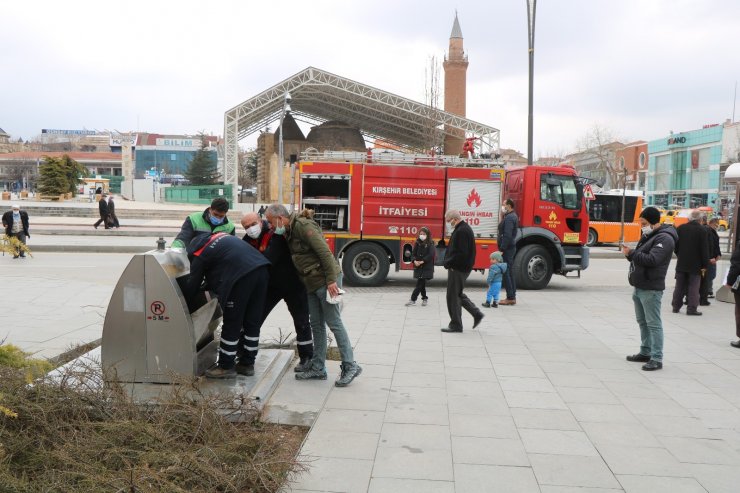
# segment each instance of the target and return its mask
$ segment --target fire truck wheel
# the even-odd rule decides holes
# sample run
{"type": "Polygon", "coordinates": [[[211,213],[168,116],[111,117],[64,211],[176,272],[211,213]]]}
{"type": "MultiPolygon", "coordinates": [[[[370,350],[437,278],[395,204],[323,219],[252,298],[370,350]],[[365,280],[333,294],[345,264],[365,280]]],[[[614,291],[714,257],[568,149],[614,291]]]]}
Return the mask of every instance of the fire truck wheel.
{"type": "Polygon", "coordinates": [[[514,262],[516,281],[517,288],[532,290],[544,289],[548,285],[553,273],[553,265],[551,257],[546,248],[540,245],[534,244],[530,244],[525,246],[517,252],[514,262]]]}
{"type": "Polygon", "coordinates": [[[381,246],[374,243],[366,242],[361,242],[353,245],[344,253],[342,262],[343,274],[348,283],[357,286],[379,286],[386,280],[388,273],[390,264],[387,252],[381,246]]]}
{"type": "Polygon", "coordinates": [[[593,229],[590,228],[588,232],[587,242],[587,246],[592,247],[590,246],[595,246],[598,242],[598,236],[597,232],[593,229]]]}

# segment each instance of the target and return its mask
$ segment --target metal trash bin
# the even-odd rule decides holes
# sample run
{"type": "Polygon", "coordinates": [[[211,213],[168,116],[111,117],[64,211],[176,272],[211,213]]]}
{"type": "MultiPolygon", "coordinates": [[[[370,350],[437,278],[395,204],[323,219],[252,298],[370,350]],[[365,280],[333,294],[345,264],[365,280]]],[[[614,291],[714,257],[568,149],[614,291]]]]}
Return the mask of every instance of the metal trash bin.
{"type": "Polygon", "coordinates": [[[216,360],[217,343],[214,339],[214,331],[221,323],[222,313],[216,297],[208,299],[203,292],[195,310],[191,314],[179,286],[189,275],[189,261],[183,252],[171,250],[158,249],[134,256],[123,272],[113,292],[106,314],[103,329],[101,355],[101,361],[106,378],[127,382],[171,383],[174,375],[194,377],[202,375],[216,360]]]}

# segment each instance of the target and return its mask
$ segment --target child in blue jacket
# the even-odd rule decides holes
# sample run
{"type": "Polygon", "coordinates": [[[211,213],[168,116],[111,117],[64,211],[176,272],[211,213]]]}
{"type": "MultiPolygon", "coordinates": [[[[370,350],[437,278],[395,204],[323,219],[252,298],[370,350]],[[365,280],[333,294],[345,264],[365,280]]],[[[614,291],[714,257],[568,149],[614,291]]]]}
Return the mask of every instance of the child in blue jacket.
{"type": "Polygon", "coordinates": [[[490,255],[491,263],[487,279],[487,283],[489,286],[486,297],[486,302],[481,306],[498,308],[499,295],[502,283],[503,275],[507,269],[507,263],[504,262],[501,252],[495,252],[490,255]]]}

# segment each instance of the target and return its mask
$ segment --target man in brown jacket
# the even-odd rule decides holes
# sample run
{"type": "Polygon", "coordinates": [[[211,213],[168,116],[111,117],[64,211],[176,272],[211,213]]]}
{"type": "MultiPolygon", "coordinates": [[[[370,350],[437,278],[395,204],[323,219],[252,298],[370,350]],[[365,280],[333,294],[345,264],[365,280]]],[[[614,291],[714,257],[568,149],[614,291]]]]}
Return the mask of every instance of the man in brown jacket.
{"type": "Polygon", "coordinates": [[[338,263],[327,245],[320,228],[310,217],[310,212],[291,213],[281,204],[273,204],[267,207],[265,216],[277,235],[285,235],[294,265],[307,290],[310,321],[314,344],[314,352],[310,368],[294,376],[299,380],[318,379],[323,380],[328,377],[325,365],[327,346],[326,326],[328,325],[334,336],[342,359],[340,376],[334,384],[339,387],[347,386],[362,372],[362,368],[354,361],[352,346],[341,318],[338,301],[340,293],[341,272],[338,263]]]}

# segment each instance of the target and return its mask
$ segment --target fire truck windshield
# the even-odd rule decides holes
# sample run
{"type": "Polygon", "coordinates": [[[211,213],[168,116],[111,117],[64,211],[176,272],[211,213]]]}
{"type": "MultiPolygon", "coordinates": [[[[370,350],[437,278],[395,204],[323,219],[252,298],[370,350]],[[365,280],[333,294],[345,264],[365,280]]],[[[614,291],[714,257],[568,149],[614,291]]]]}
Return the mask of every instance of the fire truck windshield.
{"type": "Polygon", "coordinates": [[[546,201],[555,203],[566,209],[578,210],[580,205],[578,199],[578,195],[574,176],[556,175],[549,173],[540,176],[540,199],[546,201]]]}

